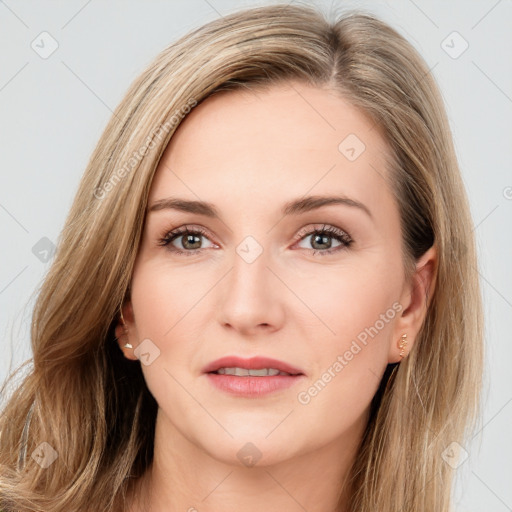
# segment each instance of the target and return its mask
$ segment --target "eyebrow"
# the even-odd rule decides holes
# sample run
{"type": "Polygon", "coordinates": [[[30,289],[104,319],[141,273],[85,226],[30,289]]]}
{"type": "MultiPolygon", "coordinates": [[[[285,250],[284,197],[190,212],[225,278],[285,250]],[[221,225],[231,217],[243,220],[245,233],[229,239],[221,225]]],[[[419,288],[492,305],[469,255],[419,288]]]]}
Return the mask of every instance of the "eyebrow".
{"type": "MultiPolygon", "coordinates": [[[[296,215],[318,209],[324,206],[338,204],[356,208],[364,212],[373,220],[372,212],[362,203],[344,196],[309,196],[286,202],[281,211],[283,216],[296,215]]],[[[169,197],[155,201],[148,209],[148,213],[168,209],[172,209],[206,216],[211,218],[220,219],[220,214],[216,207],[211,203],[200,201],[169,197]]]]}

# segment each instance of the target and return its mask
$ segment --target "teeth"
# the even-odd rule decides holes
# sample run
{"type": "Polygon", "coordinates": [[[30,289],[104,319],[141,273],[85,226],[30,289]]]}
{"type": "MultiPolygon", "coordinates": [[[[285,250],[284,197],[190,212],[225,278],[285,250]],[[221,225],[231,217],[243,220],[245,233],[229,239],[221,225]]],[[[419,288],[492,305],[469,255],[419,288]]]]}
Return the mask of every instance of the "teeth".
{"type": "Polygon", "coordinates": [[[291,375],[273,368],[255,369],[249,369],[234,367],[229,367],[227,368],[220,368],[215,372],[218,374],[225,375],[234,375],[243,377],[250,376],[262,376],[291,375]]]}

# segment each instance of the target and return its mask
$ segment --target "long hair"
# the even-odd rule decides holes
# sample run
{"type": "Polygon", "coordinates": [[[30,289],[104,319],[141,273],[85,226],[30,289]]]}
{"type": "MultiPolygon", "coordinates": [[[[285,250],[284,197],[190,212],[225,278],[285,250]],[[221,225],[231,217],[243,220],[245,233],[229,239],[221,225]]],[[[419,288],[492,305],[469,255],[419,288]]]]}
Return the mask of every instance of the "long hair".
{"type": "Polygon", "coordinates": [[[6,401],[0,421],[0,509],[7,511],[120,511],[127,492],[151,463],[157,405],[145,384],[139,362],[125,359],[113,336],[120,306],[129,295],[129,284],[143,229],[149,191],[157,165],[168,142],[189,110],[217,91],[244,88],[249,90],[294,81],[331,89],[367,114],[383,133],[393,156],[388,174],[400,213],[406,271],[434,243],[438,252],[436,283],[422,328],[408,357],[398,364],[389,365],[371,405],[371,414],[350,474],[351,492],[349,506],[350,512],[445,511],[449,509],[453,470],[442,455],[451,442],[463,443],[479,416],[483,347],[482,308],[470,212],[441,95],[422,57],[397,31],[368,13],[351,11],[331,21],[313,7],[284,4],[241,10],[195,29],[161,51],[133,83],[111,117],[89,161],[58,242],[56,254],[37,297],[31,325],[32,368],[6,401]]]}

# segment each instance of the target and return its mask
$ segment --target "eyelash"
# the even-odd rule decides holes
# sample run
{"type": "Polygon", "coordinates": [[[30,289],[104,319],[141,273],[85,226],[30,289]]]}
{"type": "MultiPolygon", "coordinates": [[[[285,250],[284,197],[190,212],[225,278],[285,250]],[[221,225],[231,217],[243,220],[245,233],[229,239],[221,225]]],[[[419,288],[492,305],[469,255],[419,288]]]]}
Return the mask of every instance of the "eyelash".
{"type": "MultiPolygon", "coordinates": [[[[339,246],[325,250],[309,249],[313,255],[319,253],[323,255],[331,254],[350,247],[353,242],[352,238],[345,232],[333,226],[324,225],[321,229],[315,229],[303,230],[298,233],[296,239],[297,242],[310,235],[327,234],[330,238],[334,238],[342,244],[339,246]]],[[[208,238],[208,233],[202,228],[191,228],[184,226],[171,231],[165,234],[166,235],[158,240],[158,245],[167,247],[171,252],[180,255],[192,256],[203,249],[187,250],[181,250],[171,245],[172,241],[182,235],[199,235],[208,238]]]]}

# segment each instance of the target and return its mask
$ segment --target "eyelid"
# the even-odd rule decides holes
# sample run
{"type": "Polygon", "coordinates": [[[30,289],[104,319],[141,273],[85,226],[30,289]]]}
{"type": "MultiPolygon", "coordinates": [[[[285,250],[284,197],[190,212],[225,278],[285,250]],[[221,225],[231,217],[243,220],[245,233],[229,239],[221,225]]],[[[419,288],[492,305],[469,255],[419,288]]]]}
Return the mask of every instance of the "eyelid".
{"type": "Polygon", "coordinates": [[[301,229],[297,234],[295,238],[296,240],[300,240],[305,236],[313,234],[317,232],[325,232],[336,235],[340,236],[345,235],[348,239],[352,240],[352,238],[347,231],[329,224],[321,223],[317,223],[313,225],[314,226],[309,225],[301,229]]]}

